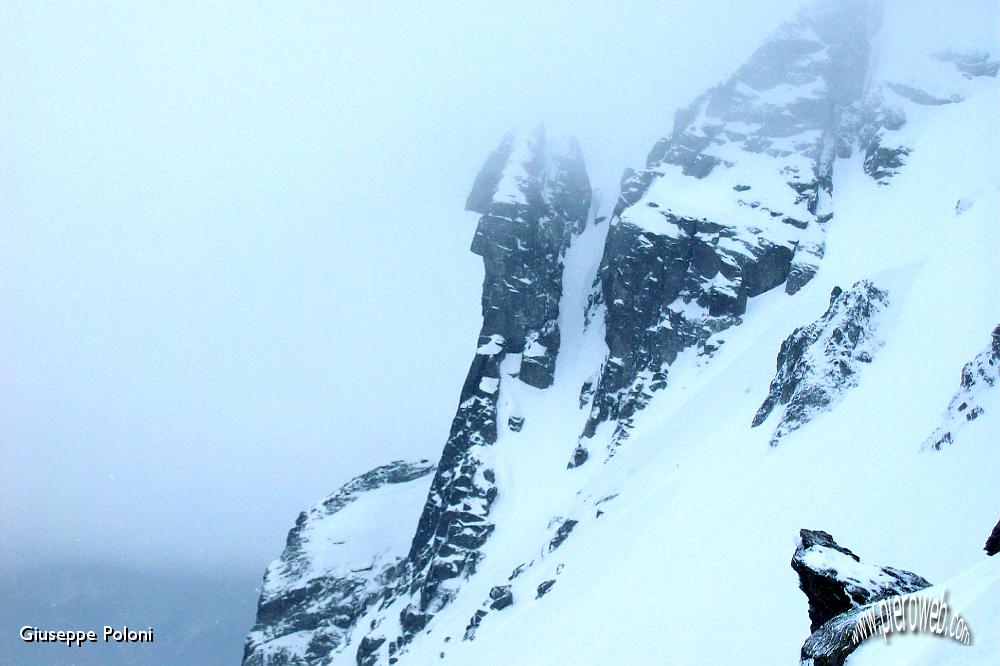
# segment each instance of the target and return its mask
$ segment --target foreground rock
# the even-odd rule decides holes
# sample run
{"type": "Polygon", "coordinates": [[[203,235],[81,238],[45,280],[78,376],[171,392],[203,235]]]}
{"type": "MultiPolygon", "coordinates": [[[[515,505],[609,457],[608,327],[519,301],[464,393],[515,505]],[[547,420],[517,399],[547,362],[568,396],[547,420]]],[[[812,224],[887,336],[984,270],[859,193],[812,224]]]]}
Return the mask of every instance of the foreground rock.
{"type": "Polygon", "coordinates": [[[996,555],[1000,550],[1000,521],[998,521],[986,543],[984,549],[990,557],[991,556],[996,555]]]}
{"type": "Polygon", "coordinates": [[[801,662],[813,666],[840,666],[851,652],[857,647],[852,634],[858,618],[870,604],[886,598],[910,593],[929,587],[930,583],[919,575],[904,570],[861,563],[860,558],[848,549],[841,546],[827,532],[802,529],[800,533],[800,541],[790,564],[799,576],[800,587],[808,599],[812,634],[802,647],[801,662]]]}

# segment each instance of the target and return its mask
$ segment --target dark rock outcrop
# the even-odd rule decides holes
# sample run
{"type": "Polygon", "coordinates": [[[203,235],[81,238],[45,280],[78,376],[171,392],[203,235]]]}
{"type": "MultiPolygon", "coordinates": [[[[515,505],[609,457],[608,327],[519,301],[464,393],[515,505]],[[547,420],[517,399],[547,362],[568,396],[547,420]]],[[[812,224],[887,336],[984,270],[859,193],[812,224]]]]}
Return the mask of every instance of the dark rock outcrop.
{"type": "Polygon", "coordinates": [[[802,647],[801,662],[813,666],[841,666],[846,658],[857,646],[851,634],[861,613],[871,604],[880,600],[917,591],[930,586],[929,582],[917,574],[898,569],[861,563],[860,558],[848,549],[841,546],[827,532],[802,529],[799,542],[790,564],[799,576],[800,588],[808,598],[812,634],[802,647]]]}
{"type": "Polygon", "coordinates": [[[475,639],[476,632],[480,626],[483,620],[487,616],[488,611],[479,608],[473,615],[466,627],[463,639],[467,641],[470,641],[475,639]]]}
{"type": "Polygon", "coordinates": [[[1000,521],[998,521],[997,525],[994,527],[990,536],[987,540],[984,549],[989,556],[996,555],[1000,550],[1000,521]]]}
{"type": "Polygon", "coordinates": [[[510,584],[502,586],[497,586],[491,589],[489,596],[491,601],[490,608],[494,610],[501,610],[513,604],[514,602],[510,584]]]}
{"type": "Polygon", "coordinates": [[[902,128],[905,123],[905,116],[900,109],[887,105],[879,95],[867,102],[860,114],[859,143],[864,155],[863,162],[863,171],[881,184],[885,184],[894,176],[898,174],[910,152],[909,147],[892,138],[895,132],[902,128]]]}
{"type": "Polygon", "coordinates": [[[547,580],[539,584],[536,589],[536,599],[542,597],[548,593],[554,586],[556,581],[553,579],[547,580]]]}
{"type": "Polygon", "coordinates": [[[672,134],[652,147],[644,170],[625,176],[610,228],[590,309],[605,308],[607,359],[590,397],[591,411],[571,467],[587,460],[589,443],[602,423],[614,422],[608,452],[627,436],[635,412],[647,404],[653,392],[666,385],[669,367],[684,350],[695,348],[699,354],[711,354],[716,347],[709,338],[741,321],[749,299],[781,286],[791,295],[811,279],[823,254],[824,225],[831,217],[832,166],[848,108],[862,98],[869,52],[869,36],[876,22],[866,1],[816,3],[778,31],[731,77],[677,113],[672,134]]]}
{"type": "MultiPolygon", "coordinates": [[[[462,390],[457,411],[409,551],[406,592],[383,601],[385,613],[399,613],[400,634],[364,656],[358,654],[358,666],[380,663],[383,657],[393,664],[412,638],[454,596],[454,580],[474,574],[483,546],[495,527],[489,519],[490,509],[499,492],[498,480],[487,462],[487,449],[497,441],[497,404],[502,372],[538,389],[552,384],[560,339],[558,319],[564,255],[573,237],[584,229],[592,200],[589,182],[579,146],[573,138],[552,137],[540,126],[527,135],[509,134],[487,161],[475,180],[466,208],[481,215],[472,244],[472,251],[483,257],[485,272],[482,299],[483,322],[477,350],[462,390]]],[[[372,619],[373,638],[379,635],[382,616],[372,619]]],[[[510,423],[516,431],[524,421],[510,423]]]]}
{"type": "Polygon", "coordinates": [[[555,535],[550,541],[548,545],[548,551],[552,552],[561,546],[566,539],[577,525],[578,521],[569,519],[562,522],[558,528],[555,535]]]}
{"type": "MultiPolygon", "coordinates": [[[[805,641],[800,651],[800,666],[843,666],[847,658],[859,645],[855,638],[855,631],[862,619],[872,608],[870,604],[852,608],[834,617],[813,632],[805,641]]],[[[875,615],[872,635],[882,629],[881,618],[875,615]]]]}
{"type": "Polygon", "coordinates": [[[521,354],[517,377],[529,385],[544,389],[552,383],[555,361],[559,348],[558,307],[562,289],[562,259],[572,237],[583,230],[589,210],[591,195],[590,184],[579,147],[574,139],[548,136],[541,126],[525,137],[511,132],[489,158],[476,179],[466,205],[467,210],[482,214],[472,242],[472,251],[483,257],[485,270],[482,300],[483,322],[480,345],[493,340],[507,354],[521,354]]]}
{"type": "Polygon", "coordinates": [[[992,331],[991,343],[962,369],[959,389],[952,398],[942,419],[942,423],[924,443],[922,449],[927,450],[938,450],[952,444],[955,438],[964,426],[976,420],[986,413],[986,404],[991,401],[995,403],[1000,385],[1000,325],[992,331]]]}
{"type": "Polygon", "coordinates": [[[855,607],[892,596],[913,592],[930,586],[929,582],[917,575],[907,571],[861,563],[860,558],[850,550],[841,546],[827,532],[802,529],[799,542],[790,564],[799,576],[800,587],[809,599],[809,615],[813,632],[836,615],[855,607]]]}
{"type": "MultiPolygon", "coordinates": [[[[466,625],[463,640],[470,641],[475,639],[477,631],[491,611],[501,611],[515,603],[511,585],[493,586],[490,591],[487,600],[483,603],[481,608],[477,609],[466,625]]],[[[512,574],[511,579],[515,578],[512,574]]]]}
{"type": "Polygon", "coordinates": [[[324,663],[331,654],[343,649],[358,618],[383,595],[383,590],[399,583],[407,543],[388,544],[379,522],[357,524],[357,519],[340,515],[346,507],[360,502],[374,518],[392,512],[393,506],[367,506],[381,501],[371,493],[387,486],[398,486],[392,500],[419,500],[426,492],[426,479],[435,466],[427,461],[412,463],[398,461],[375,469],[350,481],[332,495],[301,513],[288,535],[286,546],[279,560],[271,564],[264,577],[255,625],[245,642],[244,666],[314,665],[324,663]]]}
{"type": "Polygon", "coordinates": [[[864,279],[845,292],[837,288],[833,291],[828,309],[820,319],[809,325],[796,329],[782,344],[777,359],[777,372],[769,387],[769,393],[753,419],[752,427],[761,426],[776,407],[784,407],[770,442],[774,447],[782,437],[804,425],[819,413],[826,411],[850,388],[857,385],[860,367],[870,362],[881,345],[878,335],[880,316],[888,304],[888,293],[864,279]]]}

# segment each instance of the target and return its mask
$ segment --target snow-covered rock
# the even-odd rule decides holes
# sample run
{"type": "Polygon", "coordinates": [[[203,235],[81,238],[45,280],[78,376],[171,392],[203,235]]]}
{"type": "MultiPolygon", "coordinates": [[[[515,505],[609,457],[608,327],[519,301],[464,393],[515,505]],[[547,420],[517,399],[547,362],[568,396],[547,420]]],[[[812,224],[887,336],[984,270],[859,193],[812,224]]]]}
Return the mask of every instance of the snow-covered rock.
{"type": "Polygon", "coordinates": [[[920,107],[948,105],[964,101],[969,95],[976,78],[996,76],[1000,62],[988,53],[977,49],[963,51],[927,49],[915,35],[914,43],[902,53],[894,48],[890,53],[895,57],[885,58],[874,75],[867,94],[852,113],[856,119],[857,142],[864,155],[864,171],[882,186],[898,173],[913,148],[907,126],[908,118],[918,114],[920,107]]]}
{"type": "Polygon", "coordinates": [[[412,463],[398,461],[374,469],[348,482],[332,495],[301,513],[290,531],[282,557],[269,566],[264,576],[255,626],[246,639],[244,662],[246,666],[315,665],[325,663],[330,655],[344,648],[359,616],[400,581],[401,567],[409,546],[408,532],[426,495],[434,465],[426,460],[412,463]]]}
{"type": "Polygon", "coordinates": [[[993,558],[978,563],[940,583],[920,591],[920,597],[945,600],[950,610],[945,627],[950,629],[957,616],[962,616],[972,637],[969,645],[945,635],[938,635],[928,631],[895,635],[890,633],[889,641],[878,635],[862,642],[846,661],[849,666],[880,666],[886,664],[905,664],[909,666],[938,666],[942,664],[958,664],[962,666],[994,666],[1000,651],[1000,633],[997,629],[997,619],[1000,615],[1000,562],[993,558]]]}
{"type": "Polygon", "coordinates": [[[870,54],[870,37],[877,25],[877,13],[864,1],[819,2],[802,11],[795,21],[781,27],[736,73],[677,113],[672,135],[659,141],[650,152],[645,169],[625,178],[611,224],[593,305],[606,307],[608,357],[593,397],[590,416],[573,464],[586,460],[591,439],[602,422],[615,422],[609,451],[627,436],[632,418],[667,381],[668,368],[683,350],[693,347],[711,354],[710,336],[741,322],[749,300],[781,285],[792,295],[813,277],[824,252],[824,227],[832,217],[832,171],[839,144],[844,143],[844,112],[862,99],[870,54]]]}
{"type": "Polygon", "coordinates": [[[798,575],[800,587],[809,599],[809,615],[813,632],[833,617],[854,607],[864,605],[879,599],[920,590],[931,585],[924,578],[908,571],[862,563],[856,554],[836,542],[831,535],[823,531],[802,529],[800,533],[800,541],[792,558],[791,565],[798,575]]]}
{"type": "Polygon", "coordinates": [[[771,445],[776,446],[782,437],[806,424],[819,413],[829,410],[845,391],[857,385],[860,371],[864,364],[869,364],[881,345],[879,332],[882,316],[888,304],[888,293],[866,280],[858,283],[845,293],[837,287],[832,293],[828,310],[820,319],[809,325],[797,329],[782,343],[777,360],[777,372],[771,383],[768,395],[753,419],[752,427],[762,426],[776,407],[782,409],[771,439],[771,445]]]}
{"type": "Polygon", "coordinates": [[[800,533],[800,540],[790,564],[798,575],[800,588],[808,598],[812,634],[802,646],[801,663],[807,666],[841,666],[846,656],[857,646],[850,635],[860,615],[869,604],[886,598],[910,593],[929,587],[930,583],[919,575],[907,571],[862,563],[857,555],[840,545],[827,532],[802,529],[800,533]]]}
{"type": "Polygon", "coordinates": [[[999,411],[1000,403],[1000,325],[993,330],[991,344],[963,367],[961,374],[960,387],[950,402],[942,419],[942,423],[923,444],[924,449],[937,450],[952,444],[963,427],[976,420],[987,411],[999,411]]]}
{"type": "Polygon", "coordinates": [[[405,571],[406,590],[391,595],[369,622],[371,632],[358,644],[358,666],[395,662],[416,634],[454,597],[462,579],[475,573],[482,547],[495,529],[489,513],[500,491],[491,449],[498,436],[497,415],[501,373],[540,390],[551,385],[560,344],[559,305],[562,294],[563,260],[572,238],[584,229],[590,210],[591,189],[581,152],[575,138],[554,136],[541,126],[527,134],[511,132],[490,156],[476,178],[466,208],[481,214],[471,250],[483,257],[485,272],[482,299],[483,322],[477,351],[462,390],[457,411],[410,548],[405,571]]]}
{"type": "Polygon", "coordinates": [[[529,133],[511,131],[487,160],[476,179],[466,204],[468,210],[482,215],[472,243],[472,251],[483,257],[486,274],[483,290],[483,338],[493,339],[507,354],[522,354],[518,375],[526,384],[542,388],[551,384],[555,361],[559,348],[558,305],[561,294],[562,258],[573,236],[583,230],[590,207],[591,189],[580,148],[574,138],[555,135],[540,125],[529,133]]]}

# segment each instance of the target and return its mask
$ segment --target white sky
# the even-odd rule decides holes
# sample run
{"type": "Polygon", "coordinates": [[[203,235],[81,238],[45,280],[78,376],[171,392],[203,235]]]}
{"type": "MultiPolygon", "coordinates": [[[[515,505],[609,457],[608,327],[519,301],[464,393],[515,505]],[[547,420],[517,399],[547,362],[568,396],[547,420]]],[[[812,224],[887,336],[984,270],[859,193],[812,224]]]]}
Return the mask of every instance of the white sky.
{"type": "Polygon", "coordinates": [[[206,3],[3,3],[0,9],[0,514],[3,556],[11,561],[93,559],[150,566],[261,571],[280,550],[297,512],[361,471],[398,457],[437,457],[445,439],[478,332],[481,261],[468,252],[476,217],[461,210],[476,171],[510,125],[540,121],[579,136],[596,186],[614,191],[623,167],[641,164],[653,142],[671,128],[674,111],[734,69],[800,3],[781,0],[670,0],[657,2],[206,3]]]}

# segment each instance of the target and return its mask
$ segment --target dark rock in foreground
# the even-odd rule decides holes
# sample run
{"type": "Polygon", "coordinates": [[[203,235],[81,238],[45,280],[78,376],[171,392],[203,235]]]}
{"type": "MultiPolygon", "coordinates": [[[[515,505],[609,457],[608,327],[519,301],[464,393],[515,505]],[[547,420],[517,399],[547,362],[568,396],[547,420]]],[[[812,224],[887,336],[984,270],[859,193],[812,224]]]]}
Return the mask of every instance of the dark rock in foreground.
{"type": "Polygon", "coordinates": [[[800,587],[808,599],[812,633],[803,646],[801,656],[802,663],[814,666],[840,666],[851,652],[857,647],[852,634],[858,619],[868,605],[880,600],[917,591],[930,586],[929,582],[917,574],[893,568],[861,563],[860,558],[848,549],[841,546],[827,532],[802,529],[800,533],[800,541],[790,564],[799,576],[800,587]]]}

